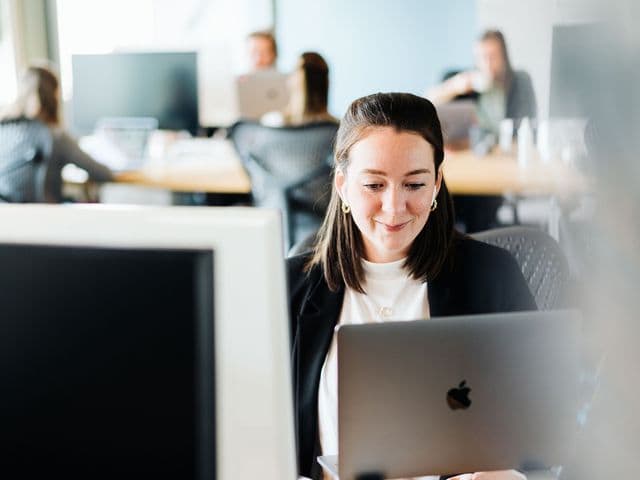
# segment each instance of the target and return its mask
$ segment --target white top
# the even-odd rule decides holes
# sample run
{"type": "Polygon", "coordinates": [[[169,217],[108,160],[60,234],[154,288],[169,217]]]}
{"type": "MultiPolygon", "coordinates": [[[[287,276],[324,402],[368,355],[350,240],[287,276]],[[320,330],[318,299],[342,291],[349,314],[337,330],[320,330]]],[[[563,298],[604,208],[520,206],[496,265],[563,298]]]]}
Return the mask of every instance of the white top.
{"type": "MultiPolygon", "coordinates": [[[[350,288],[346,288],[338,325],[355,324],[389,321],[404,321],[429,318],[429,307],[427,293],[427,284],[411,278],[402,266],[406,259],[389,263],[379,264],[363,261],[366,295],[357,292],[350,288]]],[[[337,370],[337,349],[335,333],[320,376],[318,406],[320,441],[323,455],[333,455],[338,453],[337,370]]]]}

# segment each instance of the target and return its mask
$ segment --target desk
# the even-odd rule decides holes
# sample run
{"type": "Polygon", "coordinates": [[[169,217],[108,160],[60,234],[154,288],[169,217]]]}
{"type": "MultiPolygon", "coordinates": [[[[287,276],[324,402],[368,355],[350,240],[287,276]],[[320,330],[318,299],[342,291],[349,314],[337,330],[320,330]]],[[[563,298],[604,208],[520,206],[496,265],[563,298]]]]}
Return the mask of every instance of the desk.
{"type": "Polygon", "coordinates": [[[536,195],[546,195],[563,197],[575,193],[585,193],[588,189],[588,181],[581,173],[561,162],[542,163],[537,159],[526,167],[520,167],[514,154],[492,153],[483,157],[478,157],[469,150],[461,151],[446,151],[443,165],[445,181],[450,192],[454,194],[467,195],[497,195],[512,194],[521,196],[536,195]]]}
{"type": "Polygon", "coordinates": [[[251,190],[251,182],[231,142],[224,140],[202,139],[196,139],[182,142],[182,149],[179,144],[164,156],[150,159],[141,169],[116,173],[115,178],[116,182],[163,189],[179,192],[196,192],[230,194],[248,194],[251,190]]]}
{"type": "Polygon", "coordinates": [[[529,197],[550,197],[545,220],[549,232],[554,238],[559,239],[559,223],[563,210],[562,203],[570,205],[575,198],[590,191],[591,181],[576,169],[560,161],[545,163],[536,158],[526,167],[520,166],[515,155],[497,152],[481,157],[475,155],[469,149],[459,151],[446,151],[443,165],[444,177],[450,193],[460,195],[493,195],[498,196],[507,195],[513,197],[514,211],[514,220],[517,220],[517,211],[522,199],[529,197]]]}
{"type": "Polygon", "coordinates": [[[139,168],[117,171],[130,161],[122,148],[105,136],[97,134],[80,139],[80,146],[95,159],[116,170],[114,182],[100,187],[100,193],[86,185],[86,173],[68,164],[63,171],[66,196],[83,201],[99,199],[108,203],[192,204],[195,192],[200,199],[196,202],[217,205],[248,204],[251,200],[251,182],[233,145],[225,139],[187,138],[175,132],[156,131],[150,136],[146,149],[146,158],[139,168]]]}

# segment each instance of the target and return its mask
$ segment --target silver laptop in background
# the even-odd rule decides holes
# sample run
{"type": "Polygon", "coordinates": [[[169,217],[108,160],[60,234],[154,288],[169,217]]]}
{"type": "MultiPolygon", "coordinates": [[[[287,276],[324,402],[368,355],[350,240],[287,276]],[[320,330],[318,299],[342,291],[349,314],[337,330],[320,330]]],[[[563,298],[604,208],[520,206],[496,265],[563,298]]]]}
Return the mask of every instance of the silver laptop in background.
{"type": "Polygon", "coordinates": [[[386,478],[438,475],[516,468],[531,471],[562,464],[566,459],[577,427],[579,342],[580,319],[576,311],[546,311],[451,317],[417,321],[343,326],[338,330],[338,358],[339,452],[337,464],[331,455],[318,459],[324,468],[342,480],[352,480],[365,473],[380,473],[386,478]]]}
{"type": "Polygon", "coordinates": [[[471,127],[478,124],[476,109],[476,103],[472,100],[457,100],[437,106],[436,108],[441,125],[445,144],[455,143],[469,139],[469,132],[471,127]]]}
{"type": "Polygon", "coordinates": [[[80,147],[99,162],[116,172],[140,169],[147,159],[147,150],[150,137],[158,128],[158,119],[151,117],[103,117],[97,122],[94,133],[90,136],[83,137],[80,141],[80,147]]]}
{"type": "Polygon", "coordinates": [[[289,92],[287,86],[287,75],[273,70],[269,70],[242,75],[236,78],[236,85],[238,104],[238,111],[240,119],[249,119],[258,120],[266,113],[273,111],[280,111],[284,109],[287,104],[289,97],[289,92]]]}

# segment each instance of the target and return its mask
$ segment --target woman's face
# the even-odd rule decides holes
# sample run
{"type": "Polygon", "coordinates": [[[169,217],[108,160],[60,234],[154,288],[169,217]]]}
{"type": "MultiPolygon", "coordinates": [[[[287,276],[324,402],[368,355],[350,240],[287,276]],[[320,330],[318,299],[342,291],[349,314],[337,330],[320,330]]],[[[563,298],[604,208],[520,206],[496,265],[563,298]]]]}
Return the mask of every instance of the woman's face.
{"type": "Polygon", "coordinates": [[[476,64],[480,71],[484,73],[493,82],[495,82],[501,78],[504,74],[506,66],[500,43],[494,39],[487,39],[477,43],[475,47],[476,64]]]}
{"type": "Polygon", "coordinates": [[[258,36],[248,38],[248,49],[252,70],[261,70],[270,68],[274,66],[276,60],[276,56],[274,51],[272,42],[267,38],[258,36]]]}
{"type": "Polygon", "coordinates": [[[371,262],[382,263],[398,260],[407,256],[411,245],[428,220],[434,195],[440,187],[442,174],[436,176],[433,149],[425,139],[415,133],[399,132],[390,127],[375,127],[365,137],[352,146],[349,155],[349,162],[346,172],[338,170],[335,179],[335,185],[343,202],[350,206],[353,219],[362,235],[366,259],[371,262]]]}

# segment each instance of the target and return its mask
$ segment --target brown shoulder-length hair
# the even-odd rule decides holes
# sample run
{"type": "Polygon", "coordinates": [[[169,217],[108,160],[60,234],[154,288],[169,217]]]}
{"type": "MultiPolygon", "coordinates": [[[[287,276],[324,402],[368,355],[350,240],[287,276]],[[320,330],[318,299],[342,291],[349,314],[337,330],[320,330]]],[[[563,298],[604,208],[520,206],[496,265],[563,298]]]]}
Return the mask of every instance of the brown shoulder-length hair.
{"type": "Polygon", "coordinates": [[[27,118],[39,120],[50,126],[58,126],[61,122],[58,91],[59,87],[58,77],[50,67],[33,65],[27,68],[20,78],[16,100],[0,115],[5,119],[12,118],[27,118]]]}
{"type": "Polygon", "coordinates": [[[300,58],[300,67],[304,73],[305,93],[304,114],[319,114],[327,112],[329,81],[329,71],[327,63],[321,55],[315,52],[304,52],[300,58]]]}
{"type": "Polygon", "coordinates": [[[277,58],[278,54],[277,42],[273,33],[269,30],[261,30],[259,31],[255,31],[248,34],[246,38],[248,39],[257,38],[261,38],[267,40],[271,45],[272,51],[274,55],[274,58],[277,58]]]}
{"type": "MultiPolygon", "coordinates": [[[[349,155],[352,147],[367,135],[372,127],[393,127],[398,131],[418,134],[433,147],[436,175],[441,174],[439,170],[444,158],[442,129],[435,108],[431,102],[425,98],[406,93],[378,93],[357,99],[350,106],[340,124],[336,139],[334,172],[338,170],[346,171],[349,164],[349,155]]],[[[363,294],[364,272],[361,259],[365,256],[362,236],[351,215],[343,213],[340,198],[334,183],[326,216],[318,234],[312,257],[307,265],[307,269],[320,265],[329,287],[333,292],[345,285],[363,294]]],[[[437,197],[437,209],[430,214],[428,221],[411,246],[404,266],[412,277],[426,282],[434,279],[443,267],[451,251],[454,232],[454,214],[451,198],[443,178],[437,197]]]]}
{"type": "Polygon", "coordinates": [[[502,81],[506,90],[510,89],[514,74],[513,68],[511,64],[505,39],[503,34],[500,30],[494,29],[490,29],[483,32],[478,39],[479,42],[494,41],[498,43],[504,61],[505,67],[504,77],[503,77],[502,81]]]}

